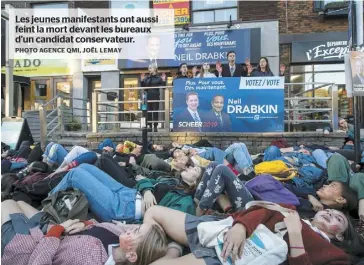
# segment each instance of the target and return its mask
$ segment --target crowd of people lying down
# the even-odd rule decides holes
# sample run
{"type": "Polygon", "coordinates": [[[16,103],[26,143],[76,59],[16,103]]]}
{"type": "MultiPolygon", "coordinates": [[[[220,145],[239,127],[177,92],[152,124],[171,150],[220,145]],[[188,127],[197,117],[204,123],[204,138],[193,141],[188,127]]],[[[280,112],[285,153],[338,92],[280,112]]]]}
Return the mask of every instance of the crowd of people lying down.
{"type": "Polygon", "coordinates": [[[77,145],[68,150],[58,143],[50,142],[43,151],[40,146],[23,142],[18,150],[11,150],[3,143],[1,164],[2,180],[1,232],[2,236],[2,264],[60,264],[127,264],[154,265],[276,264],[306,265],[311,264],[364,264],[364,153],[360,164],[351,161],[354,150],[323,146],[318,144],[291,146],[283,139],[275,140],[261,154],[250,154],[245,143],[233,143],[224,150],[214,147],[205,139],[193,144],[173,143],[169,146],[149,144],[147,153],[143,153],[141,143],[127,140],[117,144],[106,138],[95,151],[77,145]]]}

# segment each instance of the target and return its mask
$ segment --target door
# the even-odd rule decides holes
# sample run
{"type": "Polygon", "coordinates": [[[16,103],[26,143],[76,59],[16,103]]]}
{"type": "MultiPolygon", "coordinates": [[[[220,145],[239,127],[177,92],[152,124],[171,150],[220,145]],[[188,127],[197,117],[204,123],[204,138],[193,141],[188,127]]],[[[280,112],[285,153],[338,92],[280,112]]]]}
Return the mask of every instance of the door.
{"type": "MultiPolygon", "coordinates": [[[[30,109],[33,110],[39,110],[39,107],[47,102],[53,98],[53,94],[50,85],[50,80],[48,79],[40,79],[36,80],[32,80],[31,82],[30,97],[30,109]]],[[[51,104],[47,106],[47,109],[52,109],[52,105],[51,104]]]]}

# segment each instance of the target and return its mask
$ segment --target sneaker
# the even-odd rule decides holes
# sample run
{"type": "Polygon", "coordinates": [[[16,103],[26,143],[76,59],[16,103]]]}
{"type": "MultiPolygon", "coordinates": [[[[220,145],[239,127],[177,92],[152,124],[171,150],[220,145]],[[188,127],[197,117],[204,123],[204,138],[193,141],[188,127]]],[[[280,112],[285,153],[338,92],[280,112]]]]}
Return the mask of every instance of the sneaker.
{"type": "Polygon", "coordinates": [[[252,172],[254,172],[254,169],[251,165],[250,167],[244,168],[242,173],[247,176],[252,172]]]}

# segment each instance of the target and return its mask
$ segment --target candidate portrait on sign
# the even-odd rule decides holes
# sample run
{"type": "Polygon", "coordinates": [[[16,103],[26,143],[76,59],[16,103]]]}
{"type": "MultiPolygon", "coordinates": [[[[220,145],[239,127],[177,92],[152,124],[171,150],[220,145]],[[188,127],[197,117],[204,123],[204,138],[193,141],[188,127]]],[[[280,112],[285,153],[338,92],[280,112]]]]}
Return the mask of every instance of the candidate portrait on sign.
{"type": "Polygon", "coordinates": [[[230,117],[227,113],[223,112],[224,104],[224,96],[220,95],[216,95],[212,98],[211,103],[212,108],[207,114],[206,121],[213,122],[218,125],[216,126],[210,126],[209,129],[210,132],[231,132],[232,130],[232,126],[230,117]]]}
{"type": "Polygon", "coordinates": [[[187,108],[186,108],[178,115],[176,119],[178,123],[178,129],[179,131],[183,131],[200,132],[204,131],[203,126],[203,124],[206,120],[206,114],[203,112],[198,110],[199,104],[199,100],[198,93],[194,92],[189,92],[186,96],[186,102],[187,108]]]}
{"type": "Polygon", "coordinates": [[[139,48],[144,50],[140,51],[139,49],[139,52],[143,52],[144,58],[142,59],[131,59],[127,60],[126,65],[127,68],[146,68],[151,64],[155,65],[158,67],[161,65],[157,65],[163,60],[158,59],[160,54],[161,46],[161,40],[159,36],[150,36],[147,40],[144,46],[139,48]]]}
{"type": "Polygon", "coordinates": [[[355,63],[355,68],[353,72],[354,76],[353,77],[353,85],[364,85],[364,58],[362,57],[358,57],[360,58],[356,58],[355,63]]]}

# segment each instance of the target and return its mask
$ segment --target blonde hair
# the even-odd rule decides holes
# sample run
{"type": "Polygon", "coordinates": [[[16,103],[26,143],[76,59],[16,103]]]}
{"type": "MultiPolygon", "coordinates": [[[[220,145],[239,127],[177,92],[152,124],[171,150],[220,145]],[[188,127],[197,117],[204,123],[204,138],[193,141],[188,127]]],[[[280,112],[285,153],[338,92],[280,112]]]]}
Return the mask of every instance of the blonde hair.
{"type": "Polygon", "coordinates": [[[166,255],[168,243],[165,233],[157,226],[159,225],[153,224],[143,240],[139,244],[136,251],[137,259],[135,263],[126,260],[126,262],[120,263],[116,263],[122,265],[148,265],[153,262],[162,257],[166,255]]]}

